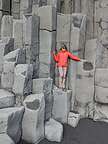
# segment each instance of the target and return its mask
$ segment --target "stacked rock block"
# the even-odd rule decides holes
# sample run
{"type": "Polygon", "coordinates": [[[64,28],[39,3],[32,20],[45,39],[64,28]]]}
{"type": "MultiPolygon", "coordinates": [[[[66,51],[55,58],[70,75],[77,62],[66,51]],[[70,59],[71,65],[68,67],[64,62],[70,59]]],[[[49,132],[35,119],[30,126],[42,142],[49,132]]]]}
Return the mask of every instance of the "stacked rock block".
{"type": "Polygon", "coordinates": [[[97,42],[96,59],[96,64],[95,81],[95,105],[94,120],[108,121],[108,117],[107,110],[108,107],[107,102],[107,78],[108,60],[108,46],[107,37],[108,33],[107,32],[108,30],[107,23],[108,25],[107,20],[108,2],[105,0],[101,0],[103,1],[97,1],[96,6],[96,11],[95,15],[96,23],[96,30],[98,37],[97,42]]]}
{"type": "Polygon", "coordinates": [[[12,9],[11,7],[11,13],[14,19],[19,19],[20,17],[20,0],[12,0],[12,4],[11,2],[12,6],[11,5],[12,9]]]}
{"type": "Polygon", "coordinates": [[[42,78],[42,77],[45,78],[50,77],[54,78],[54,62],[52,60],[51,54],[51,50],[54,50],[56,45],[56,19],[57,21],[56,16],[56,8],[51,6],[42,6],[44,7],[39,7],[36,13],[40,18],[40,45],[39,62],[40,62],[39,67],[39,77],[42,78]],[[47,16],[47,20],[46,18],[47,16]]]}
{"type": "Polygon", "coordinates": [[[24,20],[23,29],[23,39],[24,47],[26,50],[26,63],[28,64],[32,64],[33,66],[33,78],[38,78],[39,76],[39,44],[40,46],[39,39],[39,32],[40,20],[38,16],[32,15],[34,16],[30,15],[32,16],[23,16],[23,22],[24,20]]]}
{"type": "Polygon", "coordinates": [[[76,94],[74,105],[74,111],[78,112],[80,113],[82,117],[88,117],[93,118],[94,108],[94,69],[95,71],[94,65],[90,62],[86,61],[84,62],[80,62],[78,65],[76,79],[76,92],[75,96],[76,94]]]}

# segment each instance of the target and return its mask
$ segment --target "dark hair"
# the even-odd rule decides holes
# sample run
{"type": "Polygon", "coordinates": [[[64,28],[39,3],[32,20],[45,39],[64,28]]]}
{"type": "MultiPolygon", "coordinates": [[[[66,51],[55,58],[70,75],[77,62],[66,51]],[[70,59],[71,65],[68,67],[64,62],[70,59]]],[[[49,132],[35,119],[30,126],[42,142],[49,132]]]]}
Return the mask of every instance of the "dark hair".
{"type": "Polygon", "coordinates": [[[64,43],[60,49],[61,51],[62,49],[63,47],[66,51],[67,49],[67,47],[64,43]]]}

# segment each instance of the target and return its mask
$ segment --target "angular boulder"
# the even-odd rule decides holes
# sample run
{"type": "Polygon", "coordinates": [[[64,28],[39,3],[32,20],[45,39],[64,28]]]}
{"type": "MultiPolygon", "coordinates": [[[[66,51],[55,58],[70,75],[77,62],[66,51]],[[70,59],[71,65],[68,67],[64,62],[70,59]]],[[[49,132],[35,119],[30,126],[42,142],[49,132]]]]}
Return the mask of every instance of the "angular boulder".
{"type": "Polygon", "coordinates": [[[43,93],[44,93],[45,103],[45,120],[49,120],[47,119],[51,118],[52,112],[53,98],[52,90],[53,86],[53,80],[50,78],[41,78],[37,79],[33,79],[33,88],[32,92],[36,94],[43,93]]]}
{"type": "Polygon", "coordinates": [[[0,109],[0,134],[6,133],[7,134],[13,139],[15,143],[18,143],[21,137],[21,124],[24,111],[24,107],[19,107],[21,108],[15,107],[11,108],[0,109]]]}
{"type": "Polygon", "coordinates": [[[52,115],[52,116],[54,119],[58,121],[63,123],[67,123],[68,119],[68,115],[70,110],[71,104],[71,97],[72,93],[69,89],[67,92],[65,92],[59,89],[54,89],[53,92],[53,100],[54,98],[53,102],[52,115]]]}
{"type": "Polygon", "coordinates": [[[0,143],[3,144],[15,144],[13,140],[6,134],[0,134],[0,143]]]}
{"type": "Polygon", "coordinates": [[[25,107],[25,111],[22,123],[22,128],[23,132],[22,135],[22,139],[29,143],[36,143],[34,144],[40,143],[38,142],[44,138],[44,115],[45,107],[44,94],[42,93],[40,94],[34,94],[27,96],[27,97],[24,101],[23,103],[25,107]]]}
{"type": "Polygon", "coordinates": [[[50,120],[45,123],[45,137],[50,141],[61,142],[61,141],[63,134],[63,125],[55,120],[51,118],[50,120]]]}
{"type": "Polygon", "coordinates": [[[15,95],[13,93],[9,92],[4,89],[0,89],[0,108],[6,108],[14,106],[15,102],[15,95]]]}
{"type": "Polygon", "coordinates": [[[73,127],[76,127],[77,126],[79,121],[81,117],[80,114],[72,112],[70,112],[68,116],[68,124],[73,127]]]}
{"type": "Polygon", "coordinates": [[[17,95],[23,96],[28,95],[32,92],[32,82],[33,68],[31,64],[30,65],[26,64],[19,64],[15,67],[14,78],[14,82],[13,86],[12,91],[17,95]]]}

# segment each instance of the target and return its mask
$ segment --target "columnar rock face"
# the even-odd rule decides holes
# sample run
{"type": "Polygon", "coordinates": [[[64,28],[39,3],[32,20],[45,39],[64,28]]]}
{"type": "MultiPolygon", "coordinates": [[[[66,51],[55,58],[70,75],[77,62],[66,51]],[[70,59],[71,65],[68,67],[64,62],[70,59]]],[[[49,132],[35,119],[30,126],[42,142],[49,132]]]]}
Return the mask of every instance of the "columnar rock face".
{"type": "Polygon", "coordinates": [[[14,76],[14,80],[13,89],[12,89],[15,94],[17,95],[24,96],[30,94],[32,91],[32,82],[33,68],[31,64],[30,65],[26,64],[18,64],[15,68],[14,76]]]}
{"type": "Polygon", "coordinates": [[[21,0],[20,3],[20,18],[24,17],[23,16],[23,14],[30,13],[32,12],[32,8],[33,0],[21,0]]]}
{"type": "Polygon", "coordinates": [[[6,108],[14,106],[15,102],[15,95],[14,94],[3,89],[0,89],[0,108],[6,108]]]}
{"type": "Polygon", "coordinates": [[[0,143],[3,144],[1,143],[6,144],[15,144],[13,140],[6,134],[0,134],[0,143]]]}
{"type": "Polygon", "coordinates": [[[11,12],[14,19],[19,19],[20,17],[20,0],[12,0],[12,7],[11,12]]]}
{"type": "Polygon", "coordinates": [[[50,141],[61,142],[61,141],[63,134],[63,128],[62,124],[61,124],[53,119],[51,118],[50,120],[45,123],[45,137],[50,141]]]}
{"type": "Polygon", "coordinates": [[[107,84],[108,82],[107,73],[108,75],[108,69],[96,69],[95,78],[95,89],[96,93],[95,94],[95,98],[96,102],[103,103],[103,104],[107,104],[108,102],[107,92],[108,88],[107,84]]]}
{"type": "Polygon", "coordinates": [[[64,92],[64,91],[58,89],[54,89],[53,92],[53,98],[54,96],[53,100],[54,98],[52,113],[52,117],[58,121],[63,123],[67,123],[69,111],[70,111],[71,103],[71,93],[72,95],[71,91],[64,92]]]}
{"type": "Polygon", "coordinates": [[[81,1],[81,12],[87,16],[87,27],[86,38],[89,39],[93,38],[94,34],[94,0],[85,0],[81,1]]]}
{"type": "Polygon", "coordinates": [[[3,13],[4,14],[10,14],[11,12],[11,0],[0,0],[0,9],[3,13]]]}
{"type": "Polygon", "coordinates": [[[12,38],[3,38],[3,40],[0,40],[0,74],[3,70],[3,65],[4,55],[5,55],[14,49],[14,39],[12,38]]]}
{"type": "Polygon", "coordinates": [[[90,39],[92,40],[88,40],[86,41],[85,52],[85,59],[89,61],[90,62],[95,63],[96,59],[96,55],[97,45],[97,39],[90,39]]]}
{"type": "Polygon", "coordinates": [[[47,78],[48,77],[52,77],[53,79],[54,75],[54,64],[51,57],[51,50],[55,50],[54,49],[56,45],[56,19],[57,21],[56,16],[56,8],[55,8],[51,6],[42,6],[44,7],[39,7],[35,13],[40,17],[40,52],[39,59],[40,63],[39,68],[39,77],[47,78]],[[44,18],[47,17],[47,19],[44,18]]]}
{"type": "Polygon", "coordinates": [[[47,119],[51,118],[52,112],[53,101],[53,97],[52,90],[53,86],[52,83],[53,85],[52,81],[53,83],[52,79],[48,78],[49,79],[45,78],[41,78],[37,79],[34,79],[33,82],[33,91],[32,89],[33,93],[37,94],[42,93],[44,93],[45,103],[45,120],[49,120],[47,119]]]}
{"type": "Polygon", "coordinates": [[[97,103],[95,105],[94,120],[97,121],[97,120],[100,121],[108,122],[108,105],[104,105],[97,103]]]}
{"type": "Polygon", "coordinates": [[[78,63],[77,75],[76,80],[76,94],[75,99],[74,110],[80,113],[82,117],[91,117],[91,118],[93,117],[94,107],[94,65],[90,62],[84,61],[86,62],[82,62],[78,63]]]}
{"type": "Polygon", "coordinates": [[[14,44],[14,49],[21,48],[23,48],[24,44],[23,43],[23,21],[21,20],[14,20],[13,23],[13,30],[14,44]]]}
{"type": "Polygon", "coordinates": [[[50,77],[54,78],[54,67],[55,69],[54,65],[54,62],[52,61],[51,52],[51,48],[53,51],[55,47],[55,43],[56,33],[55,31],[51,32],[45,30],[41,30],[40,33],[40,48],[39,63],[40,61],[39,70],[39,77],[42,78],[40,77],[46,78],[50,77]]]}
{"type": "Polygon", "coordinates": [[[12,62],[4,61],[3,68],[3,70],[1,78],[1,87],[6,89],[9,90],[7,89],[11,90],[14,82],[14,74],[15,62],[12,62]]]}
{"type": "Polygon", "coordinates": [[[24,34],[23,32],[24,36],[24,46],[26,49],[26,63],[29,64],[31,63],[33,66],[33,78],[38,78],[39,76],[39,46],[40,48],[39,43],[39,27],[40,21],[38,16],[29,16],[27,17],[23,17],[24,19],[23,18],[24,22],[24,34]]]}
{"type": "Polygon", "coordinates": [[[12,37],[13,31],[13,17],[9,15],[4,15],[2,19],[1,26],[1,38],[6,37],[12,37]]]}
{"type": "Polygon", "coordinates": [[[18,143],[20,139],[21,135],[21,123],[24,111],[24,107],[16,108],[18,107],[14,108],[16,107],[12,108],[10,108],[0,109],[0,134],[6,133],[7,134],[13,139],[15,143],[18,143]]]}
{"type": "Polygon", "coordinates": [[[40,94],[33,94],[28,96],[24,101],[25,111],[22,123],[22,128],[23,132],[22,135],[22,139],[30,143],[37,143],[35,144],[40,143],[38,142],[44,138],[44,113],[45,107],[44,94],[42,93],[40,94]]]}

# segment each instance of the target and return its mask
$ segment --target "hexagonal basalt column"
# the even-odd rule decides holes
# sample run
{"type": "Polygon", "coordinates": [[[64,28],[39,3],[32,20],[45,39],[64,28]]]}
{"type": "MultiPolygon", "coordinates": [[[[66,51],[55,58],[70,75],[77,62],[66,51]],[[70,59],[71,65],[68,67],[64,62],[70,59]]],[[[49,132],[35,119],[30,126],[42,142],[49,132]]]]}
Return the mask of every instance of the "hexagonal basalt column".
{"type": "Polygon", "coordinates": [[[40,143],[38,142],[44,138],[44,115],[45,107],[44,94],[42,93],[40,94],[33,94],[28,96],[24,101],[25,111],[22,123],[22,139],[30,143],[37,143],[35,144],[40,143]]]}

